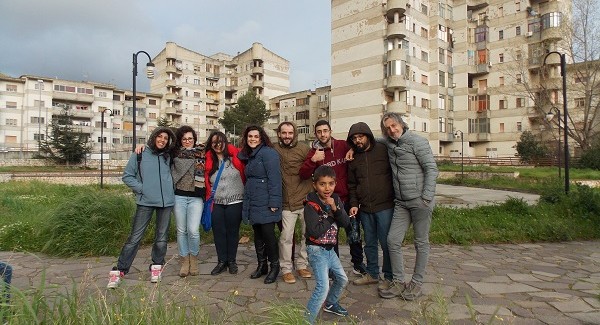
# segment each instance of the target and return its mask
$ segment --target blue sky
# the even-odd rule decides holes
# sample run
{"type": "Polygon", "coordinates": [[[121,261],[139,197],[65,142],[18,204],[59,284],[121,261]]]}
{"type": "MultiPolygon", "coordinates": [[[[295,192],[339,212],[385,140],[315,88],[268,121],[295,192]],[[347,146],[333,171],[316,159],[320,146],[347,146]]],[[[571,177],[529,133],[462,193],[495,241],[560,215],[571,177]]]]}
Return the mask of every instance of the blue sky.
{"type": "MultiPolygon", "coordinates": [[[[15,77],[27,74],[74,80],[87,80],[114,84],[123,89],[131,89],[132,53],[143,50],[154,56],[170,41],[208,56],[220,52],[234,55],[251,47],[253,42],[260,42],[266,47],[290,61],[290,73],[291,91],[298,91],[323,86],[330,83],[330,1],[318,0],[237,0],[215,1],[198,0],[168,1],[146,0],[0,0],[0,42],[2,50],[0,57],[0,72],[15,77]]],[[[141,72],[138,76],[139,89],[146,92],[149,84],[141,72]]],[[[139,56],[138,68],[143,69],[147,59],[139,56]]]]}

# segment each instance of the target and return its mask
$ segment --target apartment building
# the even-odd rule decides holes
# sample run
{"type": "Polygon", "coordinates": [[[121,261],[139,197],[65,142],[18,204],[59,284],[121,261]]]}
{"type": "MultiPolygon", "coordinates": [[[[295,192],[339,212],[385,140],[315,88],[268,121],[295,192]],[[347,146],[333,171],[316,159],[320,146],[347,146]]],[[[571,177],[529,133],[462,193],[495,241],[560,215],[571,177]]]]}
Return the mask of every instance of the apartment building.
{"type": "MultiPolygon", "coordinates": [[[[536,91],[541,87],[540,70],[545,53],[562,49],[561,28],[570,12],[570,2],[566,0],[438,0],[379,0],[367,2],[332,0],[332,46],[331,116],[333,131],[344,132],[358,117],[377,131],[381,115],[387,111],[402,113],[410,128],[428,138],[435,154],[441,155],[490,156],[505,156],[517,153],[514,146],[522,131],[529,130],[539,122],[541,108],[536,108],[536,91]],[[464,154],[461,148],[461,135],[464,142],[464,154]]],[[[551,77],[560,77],[559,55],[548,57],[546,63],[551,77]]]]}
{"type": "MultiPolygon", "coordinates": [[[[113,85],[91,82],[83,82],[27,75],[16,78],[0,74],[0,149],[4,152],[19,152],[21,157],[29,157],[38,150],[38,139],[44,140],[51,132],[51,125],[53,117],[65,111],[71,115],[74,126],[89,138],[95,152],[99,152],[101,140],[105,143],[104,148],[107,153],[120,153],[128,157],[133,141],[132,135],[133,125],[132,105],[133,95],[131,91],[118,89],[113,85]],[[104,130],[101,129],[102,114],[104,110],[104,130]]],[[[148,135],[156,126],[161,110],[160,106],[162,95],[137,92],[137,113],[136,126],[138,143],[145,143],[148,135]]]]}
{"type": "Polygon", "coordinates": [[[218,120],[224,110],[237,103],[237,99],[249,90],[254,91],[265,102],[268,108],[269,99],[289,92],[289,62],[285,59],[264,47],[259,43],[254,43],[251,48],[234,56],[222,53],[207,56],[180,46],[172,42],[168,42],[165,48],[152,60],[156,68],[155,77],[151,82],[151,92],[163,94],[161,102],[165,116],[175,125],[189,124],[197,130],[199,138],[206,139],[212,130],[219,129],[218,120]]]}
{"type": "Polygon", "coordinates": [[[270,99],[268,108],[270,112],[270,117],[265,126],[265,130],[272,139],[276,141],[276,130],[280,122],[289,121],[297,125],[298,141],[304,142],[308,144],[315,140],[314,131],[314,125],[319,120],[329,120],[329,106],[330,86],[316,88],[315,90],[306,90],[287,94],[275,97],[270,99]]]}

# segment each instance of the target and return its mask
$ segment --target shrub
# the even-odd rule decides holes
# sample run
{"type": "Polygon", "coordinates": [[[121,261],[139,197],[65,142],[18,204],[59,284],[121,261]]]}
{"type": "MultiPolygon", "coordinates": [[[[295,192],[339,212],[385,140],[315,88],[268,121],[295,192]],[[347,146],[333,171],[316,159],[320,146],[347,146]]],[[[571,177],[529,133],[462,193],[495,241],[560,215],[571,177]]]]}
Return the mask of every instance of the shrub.
{"type": "Polygon", "coordinates": [[[548,150],[530,131],[526,131],[521,134],[520,139],[517,143],[516,149],[520,157],[521,162],[526,163],[533,163],[540,159],[548,156],[548,150]]]}
{"type": "Polygon", "coordinates": [[[583,168],[589,168],[595,170],[600,170],[600,144],[598,144],[584,152],[581,156],[579,160],[579,166],[583,168]]]}

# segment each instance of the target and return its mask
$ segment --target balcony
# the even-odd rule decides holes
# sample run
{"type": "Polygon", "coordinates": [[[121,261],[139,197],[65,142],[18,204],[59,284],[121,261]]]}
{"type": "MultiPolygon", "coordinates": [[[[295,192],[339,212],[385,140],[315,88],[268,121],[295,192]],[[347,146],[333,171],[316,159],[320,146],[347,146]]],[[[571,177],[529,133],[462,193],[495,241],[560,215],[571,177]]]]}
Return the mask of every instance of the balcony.
{"type": "Polygon", "coordinates": [[[387,29],[387,38],[405,38],[407,32],[406,27],[404,22],[400,22],[398,23],[392,23],[388,24],[387,29]]]}
{"type": "Polygon", "coordinates": [[[169,107],[165,109],[165,113],[168,115],[174,115],[181,116],[183,112],[183,110],[179,108],[169,107]]]}
{"type": "Polygon", "coordinates": [[[53,100],[65,100],[73,102],[84,103],[93,103],[94,101],[94,95],[92,94],[73,93],[67,92],[57,91],[53,91],[52,94],[53,100]]]}
{"type": "Polygon", "coordinates": [[[262,80],[255,80],[253,81],[252,82],[252,87],[255,88],[264,88],[264,81],[262,80]]]}
{"type": "Polygon", "coordinates": [[[467,10],[478,10],[487,7],[489,4],[487,0],[467,0],[467,10]]]}
{"type": "Polygon", "coordinates": [[[407,82],[404,76],[398,75],[387,76],[386,81],[387,81],[386,90],[391,92],[397,90],[397,89],[402,91],[406,88],[407,84],[407,82]]]}
{"type": "Polygon", "coordinates": [[[252,74],[263,74],[264,72],[264,68],[261,66],[256,66],[252,68],[252,74]]]}
{"type": "Polygon", "coordinates": [[[491,134],[489,133],[477,133],[476,136],[477,141],[485,141],[483,142],[491,141],[491,134]]]}
{"type": "Polygon", "coordinates": [[[542,41],[547,40],[559,39],[563,39],[563,34],[562,36],[560,27],[553,27],[549,28],[546,28],[541,31],[541,39],[542,41]]]}
{"type": "Polygon", "coordinates": [[[387,107],[387,111],[392,112],[396,112],[402,114],[407,114],[411,112],[411,106],[409,105],[405,102],[398,101],[394,101],[392,102],[388,102],[386,106],[387,107]]]}
{"type": "Polygon", "coordinates": [[[176,100],[177,96],[177,94],[173,93],[166,93],[164,96],[165,100],[169,101],[173,101],[176,100]]]}
{"type": "Polygon", "coordinates": [[[171,79],[167,79],[165,83],[166,87],[175,88],[181,88],[180,82],[177,80],[171,79]]]}
{"type": "Polygon", "coordinates": [[[397,12],[400,15],[404,15],[404,14],[406,10],[407,0],[388,0],[387,3],[387,7],[386,16],[389,22],[390,21],[394,21],[394,17],[397,12]]]}
{"type": "Polygon", "coordinates": [[[405,49],[395,48],[393,49],[388,51],[387,54],[387,61],[395,61],[393,60],[400,61],[407,61],[407,52],[405,49]]]}
{"type": "MultiPolygon", "coordinates": [[[[91,118],[95,115],[94,114],[91,110],[84,110],[72,109],[68,111],[71,116],[81,118],[91,118]]],[[[101,114],[99,113],[98,113],[99,115],[101,114]]]]}
{"type": "Polygon", "coordinates": [[[488,74],[490,71],[491,64],[485,63],[482,64],[470,65],[467,66],[467,73],[473,75],[479,75],[488,74]]]}
{"type": "Polygon", "coordinates": [[[173,65],[167,65],[165,69],[165,72],[168,73],[172,73],[180,75],[182,70],[173,65]]]}

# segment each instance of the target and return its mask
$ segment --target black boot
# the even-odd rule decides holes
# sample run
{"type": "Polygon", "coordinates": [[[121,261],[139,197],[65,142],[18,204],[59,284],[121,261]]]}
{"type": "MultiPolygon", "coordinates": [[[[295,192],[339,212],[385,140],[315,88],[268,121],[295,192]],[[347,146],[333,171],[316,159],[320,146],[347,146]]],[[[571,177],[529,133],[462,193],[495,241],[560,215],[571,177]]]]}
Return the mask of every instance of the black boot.
{"type": "Polygon", "coordinates": [[[215,267],[211,272],[211,275],[217,275],[221,273],[227,269],[228,264],[225,262],[219,261],[217,265],[215,267]]]}
{"type": "Polygon", "coordinates": [[[238,272],[238,267],[236,261],[237,260],[232,260],[228,262],[229,273],[232,274],[237,274],[238,272]]]}
{"type": "Polygon", "coordinates": [[[265,244],[263,243],[255,243],[255,247],[257,256],[258,264],[257,269],[250,275],[251,279],[255,279],[259,278],[263,275],[266,275],[268,272],[268,267],[266,258],[265,253],[265,244]]]}
{"type": "Polygon", "coordinates": [[[270,270],[264,281],[265,284],[269,284],[275,282],[278,276],[280,269],[280,265],[278,261],[277,262],[273,262],[272,261],[270,270]]]}

